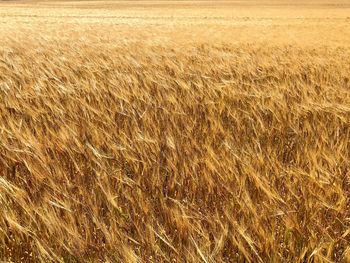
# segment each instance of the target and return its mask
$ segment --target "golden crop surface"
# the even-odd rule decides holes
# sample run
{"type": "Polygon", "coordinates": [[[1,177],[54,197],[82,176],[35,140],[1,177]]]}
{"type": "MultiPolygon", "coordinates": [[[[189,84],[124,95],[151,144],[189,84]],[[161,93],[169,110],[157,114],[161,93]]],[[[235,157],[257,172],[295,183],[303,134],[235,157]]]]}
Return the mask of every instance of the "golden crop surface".
{"type": "Polygon", "coordinates": [[[261,1],[236,1],[45,1],[0,1],[0,261],[20,262],[350,262],[350,2],[345,0],[327,1],[261,1]]]}

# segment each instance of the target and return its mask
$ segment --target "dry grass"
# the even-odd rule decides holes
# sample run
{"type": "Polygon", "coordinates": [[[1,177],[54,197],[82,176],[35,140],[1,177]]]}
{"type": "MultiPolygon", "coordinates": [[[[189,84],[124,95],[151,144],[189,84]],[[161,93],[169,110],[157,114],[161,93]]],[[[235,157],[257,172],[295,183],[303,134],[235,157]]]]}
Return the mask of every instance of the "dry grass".
{"type": "Polygon", "coordinates": [[[104,2],[28,2],[0,3],[0,260],[19,262],[342,262],[350,262],[350,48],[349,7],[346,1],[301,3],[284,1],[213,2],[104,2]]]}

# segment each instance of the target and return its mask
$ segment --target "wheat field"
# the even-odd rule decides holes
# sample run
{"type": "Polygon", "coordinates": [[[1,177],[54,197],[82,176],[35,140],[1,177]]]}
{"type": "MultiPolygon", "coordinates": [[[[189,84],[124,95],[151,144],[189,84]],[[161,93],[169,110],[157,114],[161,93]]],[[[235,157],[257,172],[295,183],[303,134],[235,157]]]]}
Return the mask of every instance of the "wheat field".
{"type": "Polygon", "coordinates": [[[350,262],[350,2],[345,0],[290,1],[284,0],[192,1],[0,1],[0,261],[9,262],[318,262],[350,262]]]}

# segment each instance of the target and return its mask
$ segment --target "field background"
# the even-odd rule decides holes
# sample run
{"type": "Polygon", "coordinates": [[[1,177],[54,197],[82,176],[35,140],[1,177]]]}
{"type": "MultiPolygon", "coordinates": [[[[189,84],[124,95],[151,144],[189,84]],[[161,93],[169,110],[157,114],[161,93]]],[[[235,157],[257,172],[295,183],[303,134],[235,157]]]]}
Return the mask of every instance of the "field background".
{"type": "Polygon", "coordinates": [[[0,1],[0,260],[15,262],[335,262],[350,262],[350,2],[345,0],[327,1],[244,1],[0,1]]]}

